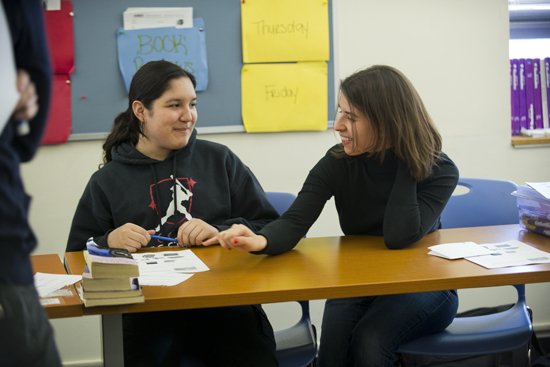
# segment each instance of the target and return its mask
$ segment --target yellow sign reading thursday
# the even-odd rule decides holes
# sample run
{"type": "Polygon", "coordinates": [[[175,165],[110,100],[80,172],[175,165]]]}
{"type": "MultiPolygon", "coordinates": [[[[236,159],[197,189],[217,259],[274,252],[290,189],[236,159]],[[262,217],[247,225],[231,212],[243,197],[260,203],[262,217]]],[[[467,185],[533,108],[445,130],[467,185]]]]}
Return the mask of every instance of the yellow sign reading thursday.
{"type": "Polygon", "coordinates": [[[243,63],[272,62],[284,62],[329,60],[329,37],[328,2],[321,0],[246,0],[241,2],[241,16],[243,44],[243,63]]]}

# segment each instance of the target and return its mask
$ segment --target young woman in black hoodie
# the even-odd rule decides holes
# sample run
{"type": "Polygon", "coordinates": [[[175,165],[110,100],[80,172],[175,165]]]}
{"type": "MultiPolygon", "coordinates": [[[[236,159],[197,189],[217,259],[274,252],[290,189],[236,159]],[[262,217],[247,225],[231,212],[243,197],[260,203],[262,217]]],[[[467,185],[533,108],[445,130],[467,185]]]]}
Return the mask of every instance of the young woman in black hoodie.
{"type": "MultiPolygon", "coordinates": [[[[92,175],[75,212],[66,251],[82,251],[91,236],[100,247],[125,248],[133,252],[142,247],[170,245],[151,238],[151,234],[174,238],[181,244],[194,247],[234,224],[241,224],[255,231],[260,229],[278,216],[252,172],[226,146],[197,139],[194,127],[197,120],[195,77],[180,67],[165,61],[152,61],[141,67],[134,76],[130,85],[128,110],[116,116],[112,130],[104,145],[104,165],[92,175]]],[[[260,305],[244,306],[124,315],[124,357],[126,366],[179,366],[182,356],[191,367],[193,359],[209,366],[277,366],[273,329],[260,305]]]]}

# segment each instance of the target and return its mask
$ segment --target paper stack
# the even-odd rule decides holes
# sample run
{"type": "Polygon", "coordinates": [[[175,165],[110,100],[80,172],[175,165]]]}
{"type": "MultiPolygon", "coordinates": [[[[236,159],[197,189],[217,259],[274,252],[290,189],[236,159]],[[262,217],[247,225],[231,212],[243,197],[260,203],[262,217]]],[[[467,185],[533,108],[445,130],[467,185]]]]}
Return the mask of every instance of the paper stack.
{"type": "Polygon", "coordinates": [[[550,253],[539,250],[525,243],[515,240],[510,240],[505,242],[479,245],[473,242],[452,243],[436,245],[427,248],[431,250],[428,254],[434,256],[445,258],[451,260],[464,259],[489,269],[513,266],[521,266],[533,264],[550,263],[550,253]]]}
{"type": "Polygon", "coordinates": [[[91,238],[86,245],[88,249],[84,251],[84,257],[86,261],[86,265],[82,277],[82,282],[81,297],[86,307],[108,305],[115,305],[139,303],[145,302],[138,280],[139,272],[138,264],[129,251],[125,249],[111,249],[99,248],[91,238]]]}
{"type": "Polygon", "coordinates": [[[451,260],[486,255],[490,255],[494,253],[494,252],[473,242],[462,242],[460,243],[451,243],[436,245],[427,248],[431,250],[428,254],[434,256],[442,257],[451,260]]]}

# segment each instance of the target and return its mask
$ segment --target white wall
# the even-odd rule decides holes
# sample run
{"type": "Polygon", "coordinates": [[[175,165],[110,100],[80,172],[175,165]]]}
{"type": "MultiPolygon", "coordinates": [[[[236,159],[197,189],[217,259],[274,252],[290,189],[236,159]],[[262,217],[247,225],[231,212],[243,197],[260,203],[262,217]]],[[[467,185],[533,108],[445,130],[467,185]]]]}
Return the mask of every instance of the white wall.
{"type": "MultiPolygon", "coordinates": [[[[507,2],[503,0],[465,0],[457,1],[419,0],[339,0],[336,5],[337,49],[336,63],[341,78],[365,66],[375,64],[389,64],[403,71],[415,85],[443,136],[445,152],[456,162],[462,177],[474,177],[507,179],[523,185],[525,181],[550,181],[550,166],[550,148],[514,149],[510,143],[510,120],[508,52],[508,19],[507,2]]],[[[34,254],[53,253],[63,254],[74,209],[88,179],[101,161],[101,141],[89,141],[42,147],[35,160],[21,168],[27,189],[33,197],[30,220],[39,239],[39,247],[34,254]]],[[[227,145],[254,171],[265,190],[298,192],[309,170],[336,140],[331,131],[262,134],[234,134],[204,135],[200,137],[227,145]]],[[[65,365],[100,365],[99,322],[97,316],[52,321],[57,333],[57,342],[65,365]]],[[[461,309],[514,302],[512,287],[460,291],[461,309]]],[[[528,301],[533,309],[536,327],[548,327],[550,323],[550,309],[548,305],[549,283],[528,285],[528,301]]],[[[319,220],[307,234],[311,236],[341,235],[334,206],[329,203],[319,220]]],[[[268,305],[267,309],[276,330],[289,324],[287,312],[299,313],[294,304],[268,305]]],[[[323,300],[312,302],[313,322],[320,328],[323,300]]]]}

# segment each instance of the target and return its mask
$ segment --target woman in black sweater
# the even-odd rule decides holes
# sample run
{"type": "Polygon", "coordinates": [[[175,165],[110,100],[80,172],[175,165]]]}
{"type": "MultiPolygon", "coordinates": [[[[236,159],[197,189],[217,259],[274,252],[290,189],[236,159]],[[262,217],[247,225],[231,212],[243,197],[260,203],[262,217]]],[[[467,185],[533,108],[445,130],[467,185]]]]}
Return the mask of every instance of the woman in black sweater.
{"type": "MultiPolygon", "coordinates": [[[[332,147],[310,172],[295,202],[284,215],[255,233],[244,226],[236,225],[205,242],[205,246],[219,242],[224,247],[261,254],[278,254],[291,250],[319,216],[327,200],[334,196],[342,230],[345,235],[384,235],[384,242],[389,249],[400,249],[409,246],[440,227],[440,216],[458,181],[458,169],[447,155],[441,152],[442,140],[413,85],[401,72],[389,66],[373,66],[349,76],[341,82],[340,91],[339,114],[333,129],[339,133],[342,142],[332,147]]],[[[394,352],[402,344],[421,336],[442,330],[452,322],[458,306],[456,290],[327,300],[324,312],[318,366],[393,366],[396,356],[394,352]]]]}

